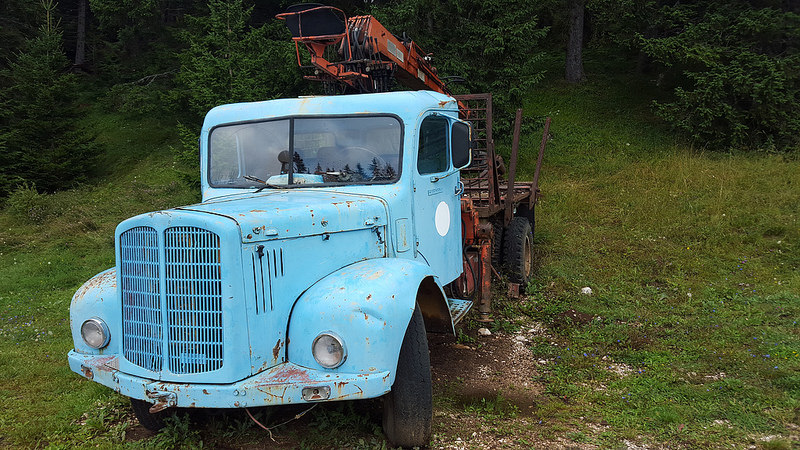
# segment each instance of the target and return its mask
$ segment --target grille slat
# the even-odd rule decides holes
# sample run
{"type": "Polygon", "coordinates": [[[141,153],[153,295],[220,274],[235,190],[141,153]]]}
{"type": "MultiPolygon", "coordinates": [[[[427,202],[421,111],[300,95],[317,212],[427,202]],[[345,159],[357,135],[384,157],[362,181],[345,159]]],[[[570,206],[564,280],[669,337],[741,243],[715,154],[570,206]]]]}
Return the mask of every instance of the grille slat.
{"type": "Polygon", "coordinates": [[[157,231],[149,227],[137,227],[123,233],[120,237],[122,303],[123,315],[123,347],[125,358],[135,364],[153,371],[160,371],[162,367],[162,332],[161,299],[159,284],[159,261],[157,231]]]}
{"type": "Polygon", "coordinates": [[[220,251],[219,237],[212,232],[194,227],[175,227],[165,230],[166,301],[168,338],[169,368],[171,372],[179,374],[204,372],[220,369],[223,361],[222,301],[220,251]]]}

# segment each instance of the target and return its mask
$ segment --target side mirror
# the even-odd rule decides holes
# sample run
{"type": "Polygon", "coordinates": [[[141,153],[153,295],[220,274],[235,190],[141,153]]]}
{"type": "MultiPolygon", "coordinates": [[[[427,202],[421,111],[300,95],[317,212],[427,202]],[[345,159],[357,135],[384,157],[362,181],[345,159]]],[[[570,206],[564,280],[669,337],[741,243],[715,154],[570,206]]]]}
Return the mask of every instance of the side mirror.
{"type": "Polygon", "coordinates": [[[454,122],[451,129],[451,151],[453,168],[460,169],[468,166],[471,162],[471,151],[472,147],[471,132],[471,128],[467,123],[461,122],[454,122]]]}

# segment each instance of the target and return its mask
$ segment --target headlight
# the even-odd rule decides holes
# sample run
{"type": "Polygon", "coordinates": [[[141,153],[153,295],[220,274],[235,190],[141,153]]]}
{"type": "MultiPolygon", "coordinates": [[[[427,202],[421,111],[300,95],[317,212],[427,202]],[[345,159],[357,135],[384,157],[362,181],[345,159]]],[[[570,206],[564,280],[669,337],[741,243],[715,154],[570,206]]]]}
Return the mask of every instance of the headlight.
{"type": "Polygon", "coordinates": [[[316,337],[312,345],[312,353],[316,361],[322,366],[329,369],[337,367],[343,363],[346,356],[346,351],[343,342],[339,337],[329,333],[323,333],[316,337]]]}
{"type": "Polygon", "coordinates": [[[98,349],[105,347],[108,343],[110,339],[110,334],[107,326],[104,321],[98,318],[91,318],[83,323],[81,327],[81,335],[85,343],[91,348],[98,349]]]}

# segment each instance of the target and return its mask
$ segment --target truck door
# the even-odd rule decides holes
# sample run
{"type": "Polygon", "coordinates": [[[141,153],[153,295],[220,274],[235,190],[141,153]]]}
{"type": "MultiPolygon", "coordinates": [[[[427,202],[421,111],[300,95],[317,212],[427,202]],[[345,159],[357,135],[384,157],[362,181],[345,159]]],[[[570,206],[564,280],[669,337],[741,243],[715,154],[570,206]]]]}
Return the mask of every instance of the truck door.
{"type": "Polygon", "coordinates": [[[426,261],[438,277],[441,284],[446,284],[458,277],[463,270],[462,255],[462,229],[460,217],[460,198],[461,194],[459,170],[451,165],[450,150],[450,120],[445,116],[432,113],[424,118],[419,129],[416,152],[416,161],[414,173],[414,219],[417,257],[426,261]]]}

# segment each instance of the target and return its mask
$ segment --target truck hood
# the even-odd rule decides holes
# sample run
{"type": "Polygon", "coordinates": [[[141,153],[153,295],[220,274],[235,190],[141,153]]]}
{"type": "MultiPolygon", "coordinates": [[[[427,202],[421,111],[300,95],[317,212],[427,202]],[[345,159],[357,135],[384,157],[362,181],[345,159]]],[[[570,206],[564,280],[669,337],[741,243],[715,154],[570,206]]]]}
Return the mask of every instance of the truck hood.
{"type": "Polygon", "coordinates": [[[222,197],[202,203],[176,208],[180,210],[209,213],[227,217],[237,222],[240,228],[243,242],[250,242],[297,237],[354,230],[386,225],[388,216],[385,202],[378,197],[337,192],[319,189],[292,189],[222,197]]]}

